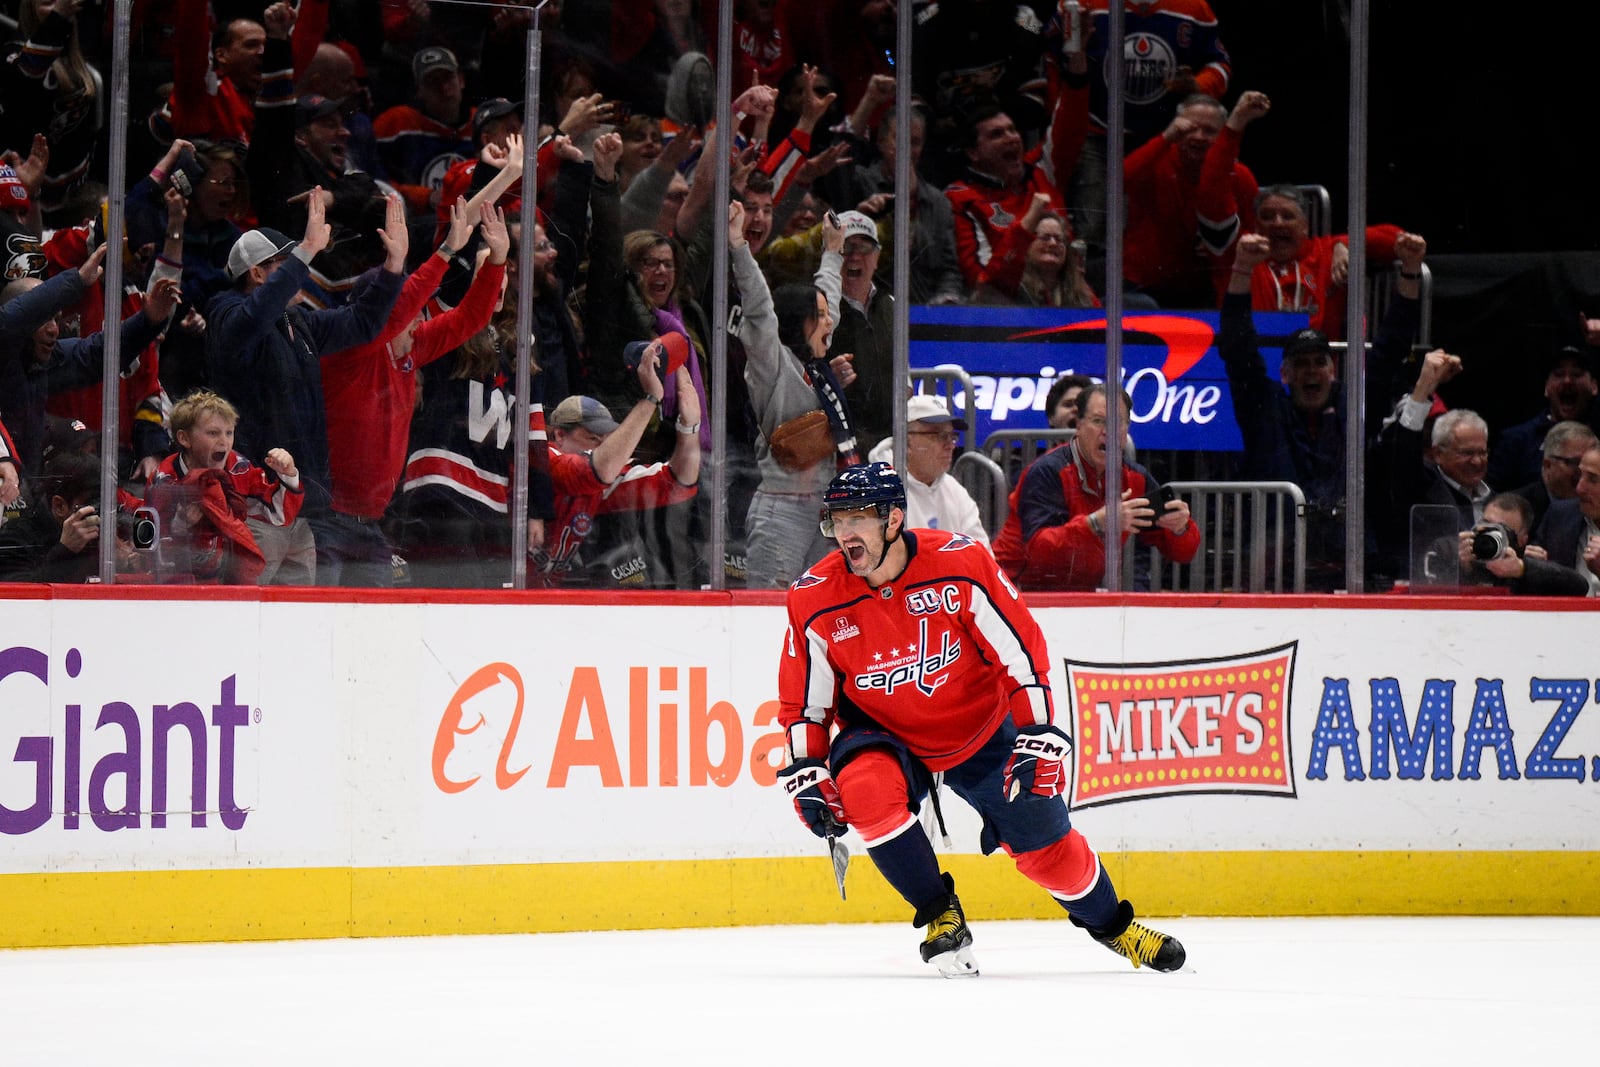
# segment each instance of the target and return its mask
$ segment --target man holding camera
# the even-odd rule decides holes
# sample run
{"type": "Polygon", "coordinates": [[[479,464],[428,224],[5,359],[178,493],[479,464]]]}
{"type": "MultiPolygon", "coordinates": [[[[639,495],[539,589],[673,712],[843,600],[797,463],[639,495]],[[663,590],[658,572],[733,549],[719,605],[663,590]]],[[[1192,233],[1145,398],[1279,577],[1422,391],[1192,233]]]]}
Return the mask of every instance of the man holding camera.
{"type": "MultiPolygon", "coordinates": [[[[1107,454],[1106,389],[1100,382],[1079,393],[1077,434],[1071,443],[1045,454],[1029,468],[1015,494],[1013,512],[996,543],[996,556],[1010,576],[1029,590],[1091,591],[1102,585],[1105,568],[1104,534],[1107,505],[1104,499],[1107,454]]],[[[1133,461],[1123,460],[1119,529],[1124,539],[1132,535],[1173,562],[1190,563],[1200,546],[1201,536],[1184,500],[1167,496],[1146,469],[1133,461]]],[[[1127,425],[1131,404],[1126,394],[1119,391],[1127,425]]]]}
{"type": "Polygon", "coordinates": [[[137,545],[133,544],[132,513],[120,509],[116,517],[103,523],[97,507],[101,476],[99,457],[91,453],[69,451],[56,453],[44,463],[32,505],[0,527],[0,582],[80,584],[99,577],[99,539],[103,528],[114,531],[119,571],[133,570],[137,545]]]}
{"type": "Polygon", "coordinates": [[[1576,570],[1551,561],[1543,547],[1528,542],[1532,524],[1532,507],[1526,499],[1516,493],[1497,494],[1485,504],[1483,521],[1471,529],[1458,533],[1460,580],[1462,587],[1490,585],[1508,589],[1515,595],[1544,596],[1586,596],[1589,584],[1576,570]]]}

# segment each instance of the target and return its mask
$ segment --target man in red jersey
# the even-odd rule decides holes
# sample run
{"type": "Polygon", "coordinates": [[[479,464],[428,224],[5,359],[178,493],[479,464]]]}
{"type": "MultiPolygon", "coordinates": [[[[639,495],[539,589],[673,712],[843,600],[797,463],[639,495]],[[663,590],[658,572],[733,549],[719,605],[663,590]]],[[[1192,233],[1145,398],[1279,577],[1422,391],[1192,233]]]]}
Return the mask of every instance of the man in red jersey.
{"type": "Polygon", "coordinates": [[[968,165],[965,174],[944,189],[953,215],[958,266],[969,289],[974,289],[987,280],[991,256],[1007,242],[1007,232],[1019,227],[1036,193],[1048,196],[1050,209],[1065,214],[1064,199],[1038,164],[1041,148],[1028,150],[1012,117],[995,105],[978,106],[963,122],[962,142],[968,165]]]}
{"type": "Polygon", "coordinates": [[[877,868],[914,910],[914,925],[927,928],[920,954],[946,977],[976,976],[971,936],[950,875],[944,874],[916,812],[937,775],[983,817],[982,851],[1004,848],[1022,874],[1046,889],[1090,936],[1139,966],[1176,971],[1186,960],[1181,943],[1134,920],[1133,907],[1119,896],[1093,849],[1072,826],[1064,799],[1072,739],[1053,723],[1048,654],[1042,631],[987,549],[963,536],[944,531],[905,529],[905,487],[891,464],[879,462],[849,467],[834,478],[824,495],[823,530],[840,548],[797,578],[788,593],[789,623],[780,666],[780,711],[790,761],[778,777],[805,825],[822,838],[855,826],[877,868]]]}

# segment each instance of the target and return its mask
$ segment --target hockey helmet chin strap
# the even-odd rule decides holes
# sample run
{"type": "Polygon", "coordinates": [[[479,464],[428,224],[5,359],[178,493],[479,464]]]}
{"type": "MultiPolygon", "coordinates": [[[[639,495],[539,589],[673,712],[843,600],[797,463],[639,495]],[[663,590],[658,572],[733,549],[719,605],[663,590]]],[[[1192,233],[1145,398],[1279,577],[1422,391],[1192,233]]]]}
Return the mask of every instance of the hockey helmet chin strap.
{"type": "Polygon", "coordinates": [[[881,518],[880,525],[883,541],[883,545],[878,562],[871,569],[875,570],[883,565],[892,544],[900,539],[900,530],[896,531],[894,537],[889,537],[889,523],[894,505],[887,505],[888,512],[881,518]]]}

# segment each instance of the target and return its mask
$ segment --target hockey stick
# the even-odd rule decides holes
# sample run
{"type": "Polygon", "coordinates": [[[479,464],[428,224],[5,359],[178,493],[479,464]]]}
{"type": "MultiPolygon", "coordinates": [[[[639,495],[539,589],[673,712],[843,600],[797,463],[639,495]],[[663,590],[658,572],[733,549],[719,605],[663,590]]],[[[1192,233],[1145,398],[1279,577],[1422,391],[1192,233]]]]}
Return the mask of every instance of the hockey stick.
{"type": "Polygon", "coordinates": [[[824,819],[826,830],[826,838],[835,878],[842,900],[846,900],[845,879],[850,855],[846,845],[837,839],[842,827],[832,818],[831,814],[825,814],[824,819]]]}

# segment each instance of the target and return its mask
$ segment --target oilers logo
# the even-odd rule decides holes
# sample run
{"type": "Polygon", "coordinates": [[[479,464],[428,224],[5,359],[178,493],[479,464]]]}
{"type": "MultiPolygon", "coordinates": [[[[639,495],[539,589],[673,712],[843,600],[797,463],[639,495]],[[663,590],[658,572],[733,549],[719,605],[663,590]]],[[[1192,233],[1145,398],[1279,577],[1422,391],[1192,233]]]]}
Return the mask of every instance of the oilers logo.
{"type": "Polygon", "coordinates": [[[1178,64],[1171,45],[1159,36],[1147,33],[1134,33],[1126,38],[1124,45],[1124,88],[1126,101],[1136,104],[1150,104],[1160,99],[1166,93],[1166,87],[1178,64]]]}
{"type": "Polygon", "coordinates": [[[455,152],[444,152],[429,160],[422,170],[420,184],[432,190],[438,190],[442,188],[445,176],[455,163],[462,161],[465,157],[455,152]]]}

